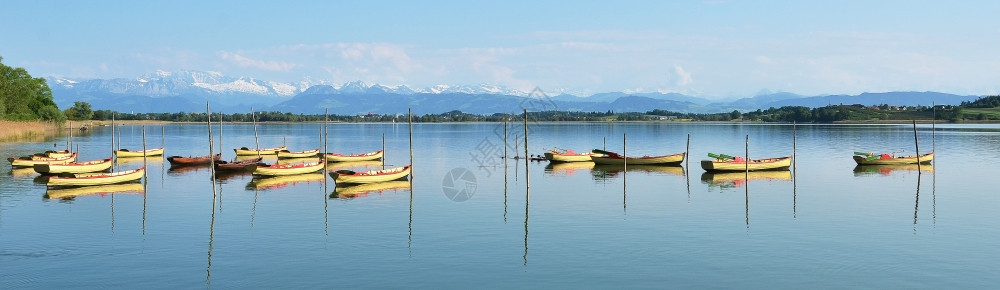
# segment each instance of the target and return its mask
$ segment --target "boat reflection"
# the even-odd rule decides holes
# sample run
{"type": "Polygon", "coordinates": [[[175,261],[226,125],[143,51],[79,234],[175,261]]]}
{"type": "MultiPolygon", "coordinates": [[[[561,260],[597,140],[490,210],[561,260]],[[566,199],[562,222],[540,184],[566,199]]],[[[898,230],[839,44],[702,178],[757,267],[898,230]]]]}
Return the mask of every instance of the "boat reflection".
{"type": "Polygon", "coordinates": [[[142,157],[120,157],[116,159],[117,165],[142,165],[145,158],[145,163],[149,166],[156,165],[160,165],[164,163],[164,158],[161,154],[156,156],[148,156],[144,158],[142,157]]]}
{"type": "Polygon", "coordinates": [[[652,175],[665,175],[684,176],[684,167],[677,165],[607,165],[601,164],[593,167],[591,172],[592,176],[595,180],[602,181],[618,178],[620,174],[626,171],[630,172],[643,172],[652,175]]]}
{"type": "Polygon", "coordinates": [[[209,172],[212,170],[206,165],[186,165],[184,166],[171,166],[167,171],[168,174],[173,175],[180,175],[192,173],[202,171],[209,172]]]}
{"type": "Polygon", "coordinates": [[[134,183],[128,183],[105,185],[88,186],[68,188],[48,189],[43,197],[46,199],[55,199],[66,200],[73,199],[80,196],[114,194],[144,194],[145,190],[142,184],[133,182],[134,183]]]}
{"type": "Polygon", "coordinates": [[[747,182],[754,181],[773,181],[788,182],[792,181],[792,175],[790,170],[778,170],[776,171],[752,171],[747,174],[747,172],[706,172],[702,174],[701,179],[703,183],[709,184],[710,187],[715,186],[722,188],[732,188],[745,186],[747,182]]]}
{"type": "Polygon", "coordinates": [[[35,177],[36,173],[33,168],[34,167],[21,168],[13,167],[15,168],[11,168],[10,174],[14,177],[16,178],[20,178],[35,177]]]}
{"type": "Polygon", "coordinates": [[[559,162],[557,163],[550,163],[545,167],[544,172],[547,174],[559,176],[571,176],[579,172],[584,172],[589,171],[595,167],[595,163],[591,162],[559,162]]]}
{"type": "Polygon", "coordinates": [[[343,186],[338,185],[329,197],[331,198],[340,198],[340,199],[360,197],[375,193],[381,194],[387,191],[395,191],[404,190],[409,191],[411,187],[410,181],[406,180],[398,180],[394,181],[343,186]]]}
{"type": "Polygon", "coordinates": [[[218,182],[225,185],[229,181],[234,179],[238,177],[247,177],[252,176],[252,172],[248,170],[243,171],[216,171],[215,177],[218,182]]]}
{"type": "Polygon", "coordinates": [[[270,190],[284,188],[286,187],[317,182],[322,183],[327,175],[320,173],[306,173],[308,174],[289,175],[285,176],[257,177],[256,176],[247,184],[246,189],[251,190],[270,190]]]}
{"type": "Polygon", "coordinates": [[[899,165],[858,165],[853,170],[854,176],[858,177],[865,176],[889,176],[894,174],[909,173],[915,173],[919,172],[926,173],[933,173],[935,168],[931,165],[921,164],[918,169],[918,164],[903,164],[899,165]]]}
{"type": "Polygon", "coordinates": [[[305,157],[301,158],[289,158],[277,159],[276,162],[278,164],[287,165],[305,163],[313,163],[318,162],[321,160],[319,158],[315,157],[305,157]]]}
{"type": "Polygon", "coordinates": [[[382,161],[349,161],[347,162],[329,162],[327,165],[327,170],[330,172],[341,170],[364,171],[382,168],[382,161]],[[356,169],[360,169],[363,168],[363,170],[354,170],[356,169]]]}

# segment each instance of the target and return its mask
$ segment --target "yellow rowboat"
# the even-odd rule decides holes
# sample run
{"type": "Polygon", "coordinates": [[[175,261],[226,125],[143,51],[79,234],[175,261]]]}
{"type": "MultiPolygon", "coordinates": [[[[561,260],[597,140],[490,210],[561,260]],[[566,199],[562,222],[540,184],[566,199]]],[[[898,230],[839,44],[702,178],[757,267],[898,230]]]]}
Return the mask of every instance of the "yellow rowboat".
{"type": "Polygon", "coordinates": [[[46,156],[52,158],[57,158],[71,156],[73,153],[68,150],[60,150],[58,151],[49,151],[45,152],[46,156]]]}
{"type": "Polygon", "coordinates": [[[371,152],[359,154],[354,154],[346,155],[338,153],[328,153],[324,154],[327,161],[332,162],[358,161],[366,161],[377,160],[383,157],[384,152],[380,150],[380,151],[371,152]]]}
{"type": "Polygon", "coordinates": [[[934,169],[933,165],[927,164],[918,165],[914,163],[914,164],[879,165],[859,165],[855,167],[853,171],[855,176],[876,176],[874,175],[888,176],[895,173],[906,172],[918,172],[918,170],[922,172],[933,173],[934,169]]]}
{"type": "Polygon", "coordinates": [[[269,148],[263,148],[259,150],[251,149],[246,147],[242,147],[237,149],[233,149],[237,156],[248,155],[252,155],[257,156],[259,151],[259,155],[275,155],[279,151],[288,149],[284,146],[279,147],[269,148]]]}
{"type": "Polygon", "coordinates": [[[308,173],[304,174],[280,176],[263,177],[265,178],[256,177],[251,180],[246,187],[249,190],[264,190],[277,189],[301,184],[318,183],[322,183],[326,177],[326,175],[322,173],[308,173]]]}
{"type": "Polygon", "coordinates": [[[589,162],[553,162],[546,165],[545,170],[545,174],[560,175],[571,176],[579,171],[589,171],[595,167],[595,163],[587,161],[589,162]]]}
{"type": "Polygon", "coordinates": [[[751,171],[772,170],[783,170],[788,169],[791,165],[792,158],[789,156],[787,157],[768,158],[762,159],[745,161],[741,158],[735,159],[726,159],[704,160],[701,161],[702,168],[707,171],[743,171],[747,170],[751,171]]]}
{"type": "Polygon", "coordinates": [[[382,193],[387,191],[406,190],[410,190],[410,182],[407,180],[400,180],[396,181],[392,181],[352,185],[344,186],[338,185],[330,196],[330,198],[354,198],[374,193],[382,194],[382,193]]]}
{"type": "Polygon", "coordinates": [[[145,167],[138,169],[108,173],[89,173],[67,174],[70,176],[53,176],[48,179],[47,186],[78,186],[101,185],[120,183],[137,180],[143,177],[145,171],[145,167]]]}
{"type": "Polygon", "coordinates": [[[106,159],[81,162],[74,162],[63,164],[48,164],[50,163],[34,164],[33,167],[34,171],[39,173],[46,174],[71,173],[80,173],[104,171],[112,167],[112,158],[106,158],[106,159]]]}
{"type": "Polygon", "coordinates": [[[141,194],[145,193],[145,189],[141,183],[124,183],[120,184],[102,185],[65,188],[53,188],[46,191],[44,198],[49,199],[72,199],[79,196],[83,196],[99,194],[141,194]]]}
{"type": "Polygon", "coordinates": [[[342,170],[329,173],[330,175],[338,185],[343,184],[359,184],[391,181],[404,178],[411,172],[411,165],[383,170],[373,170],[365,172],[357,172],[346,170],[342,170]]]}
{"type": "Polygon", "coordinates": [[[784,181],[782,182],[792,181],[792,176],[790,170],[772,170],[768,171],[756,171],[747,173],[745,172],[707,172],[702,174],[701,178],[702,182],[711,185],[717,185],[721,187],[741,187],[750,181],[784,181]]]}
{"type": "Polygon", "coordinates": [[[274,164],[267,166],[257,166],[253,172],[254,175],[273,176],[292,175],[316,172],[323,169],[324,164],[321,162],[312,162],[310,163],[286,164],[274,164]]]}
{"type": "Polygon", "coordinates": [[[593,156],[592,159],[597,164],[604,164],[623,165],[627,163],[627,165],[662,165],[679,164],[684,160],[686,153],[684,152],[670,155],[656,156],[630,157],[624,157],[618,154],[612,152],[612,153],[605,156],[593,156]]]}
{"type": "Polygon", "coordinates": [[[281,150],[277,152],[277,158],[281,159],[284,158],[297,158],[318,157],[320,149],[318,147],[317,149],[302,151],[295,152],[291,152],[287,150],[281,150]]]}
{"type": "Polygon", "coordinates": [[[115,151],[117,157],[127,158],[128,157],[135,157],[152,156],[163,155],[164,151],[164,148],[155,148],[151,149],[136,151],[132,151],[125,149],[115,151]]]}
{"type": "Polygon", "coordinates": [[[579,153],[575,152],[571,150],[552,150],[549,152],[544,153],[545,159],[551,162],[592,162],[592,156],[605,156],[602,154],[589,152],[579,153]]]}
{"type": "Polygon", "coordinates": [[[912,155],[895,157],[885,153],[878,155],[871,153],[859,154],[860,152],[856,152],[853,158],[858,165],[896,165],[903,164],[930,163],[934,157],[934,152],[929,153],[918,156],[912,155]]]}
{"type": "Polygon", "coordinates": [[[13,167],[32,167],[36,164],[64,164],[76,161],[77,154],[74,153],[67,157],[52,158],[32,157],[7,158],[13,167]]]}

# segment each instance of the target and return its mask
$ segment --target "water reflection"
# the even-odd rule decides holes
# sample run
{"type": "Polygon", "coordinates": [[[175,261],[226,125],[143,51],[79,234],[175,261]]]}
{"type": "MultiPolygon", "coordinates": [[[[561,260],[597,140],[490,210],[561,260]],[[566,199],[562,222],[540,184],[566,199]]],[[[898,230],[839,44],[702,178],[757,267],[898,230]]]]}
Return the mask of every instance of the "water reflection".
{"type": "Polygon", "coordinates": [[[102,197],[107,194],[144,194],[145,192],[144,186],[140,183],[122,183],[124,184],[100,185],[69,188],[48,189],[43,197],[44,199],[63,200],[71,200],[81,196],[96,195],[101,195],[102,197]]]}
{"type": "Polygon", "coordinates": [[[366,196],[372,194],[378,194],[380,195],[388,191],[397,192],[401,190],[409,191],[411,188],[411,184],[409,180],[398,180],[392,181],[375,183],[351,185],[344,186],[338,185],[335,187],[334,192],[329,195],[330,198],[349,199],[366,196]]]}
{"type": "Polygon", "coordinates": [[[276,163],[278,164],[287,165],[305,163],[314,163],[319,161],[319,158],[313,157],[304,157],[302,158],[289,158],[277,159],[276,163]]]}
{"type": "Polygon", "coordinates": [[[210,173],[212,169],[206,165],[188,165],[186,166],[171,166],[167,171],[168,174],[172,176],[188,174],[196,172],[203,171],[210,173]]]}
{"type": "Polygon", "coordinates": [[[321,173],[309,173],[304,174],[281,176],[276,176],[266,177],[254,176],[250,182],[246,186],[246,190],[270,190],[288,187],[293,187],[297,185],[314,183],[315,182],[323,182],[326,176],[321,173]]]}
{"type": "Polygon", "coordinates": [[[911,164],[902,164],[900,165],[858,165],[853,169],[854,175],[858,177],[865,176],[889,176],[894,174],[909,173],[933,173],[934,169],[933,165],[921,164],[923,165],[911,164]]]}
{"type": "Polygon", "coordinates": [[[145,161],[146,165],[151,167],[154,165],[160,166],[164,165],[164,158],[161,154],[156,156],[142,157],[119,157],[116,161],[118,165],[135,165],[142,166],[145,161]]]}
{"type": "Polygon", "coordinates": [[[790,170],[779,170],[777,171],[761,171],[741,172],[706,172],[702,174],[701,179],[703,183],[708,184],[710,188],[715,187],[723,189],[743,187],[750,181],[769,181],[788,182],[792,181],[792,175],[790,170]]]}
{"type": "Polygon", "coordinates": [[[546,174],[558,176],[573,176],[574,174],[581,173],[589,171],[595,167],[595,163],[591,162],[559,162],[557,163],[550,163],[545,167],[544,171],[546,174]]]}
{"type": "Polygon", "coordinates": [[[653,175],[661,175],[684,176],[685,172],[683,167],[678,165],[610,165],[600,164],[602,165],[595,165],[592,169],[591,174],[595,181],[606,181],[617,178],[625,172],[641,172],[653,175]]]}
{"type": "Polygon", "coordinates": [[[35,169],[28,167],[30,168],[11,168],[10,174],[14,177],[17,178],[23,178],[32,177],[36,175],[37,173],[33,170],[35,169]]]}
{"type": "Polygon", "coordinates": [[[372,170],[377,168],[381,168],[383,163],[380,161],[351,161],[347,162],[332,162],[328,163],[327,167],[327,171],[331,172],[339,170],[343,170],[362,171],[372,170]],[[354,169],[364,168],[364,170],[354,170],[354,169]]]}

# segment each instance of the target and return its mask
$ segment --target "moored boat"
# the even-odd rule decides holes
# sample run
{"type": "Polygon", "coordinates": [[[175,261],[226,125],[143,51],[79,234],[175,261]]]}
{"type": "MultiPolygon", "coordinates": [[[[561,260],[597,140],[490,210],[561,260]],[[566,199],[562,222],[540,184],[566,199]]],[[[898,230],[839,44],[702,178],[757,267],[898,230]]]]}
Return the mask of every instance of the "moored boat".
{"type": "Polygon", "coordinates": [[[862,152],[853,152],[856,154],[853,157],[854,161],[859,165],[889,165],[912,164],[922,163],[925,164],[930,163],[934,157],[934,152],[921,155],[894,156],[888,153],[877,154],[869,152],[868,153],[862,152]]]}
{"type": "Polygon", "coordinates": [[[276,155],[278,151],[284,150],[288,149],[284,146],[268,148],[262,148],[258,150],[252,149],[245,147],[234,149],[236,155],[240,156],[247,155],[276,155]]]}
{"type": "Polygon", "coordinates": [[[653,156],[631,157],[622,156],[617,153],[595,149],[594,153],[603,153],[605,156],[593,156],[591,157],[596,164],[635,165],[668,165],[677,164],[682,163],[687,153],[685,152],[669,155],[653,156]]]}
{"type": "Polygon", "coordinates": [[[741,171],[780,170],[788,169],[791,166],[792,156],[759,159],[753,160],[747,160],[742,157],[725,158],[729,155],[713,155],[710,153],[709,157],[717,158],[713,160],[702,160],[701,163],[702,168],[707,171],[741,171]],[[723,156],[723,158],[718,157],[723,156]]]}
{"type": "Polygon", "coordinates": [[[221,154],[216,154],[213,156],[206,155],[202,156],[191,156],[187,157],[179,156],[172,156],[166,158],[170,162],[171,166],[197,165],[205,165],[213,163],[213,161],[221,160],[221,154]]]}
{"type": "Polygon", "coordinates": [[[253,172],[254,175],[271,176],[294,175],[315,172],[323,169],[323,162],[311,162],[309,163],[287,164],[274,164],[266,166],[262,166],[258,165],[253,172]]]}
{"type": "Polygon", "coordinates": [[[258,165],[256,164],[263,159],[259,157],[257,158],[240,160],[232,161],[215,161],[214,165],[216,171],[250,171],[258,165]]]}
{"type": "Polygon", "coordinates": [[[44,155],[50,158],[58,158],[70,156],[74,153],[67,150],[59,150],[57,151],[48,151],[44,152],[44,155]]]}
{"type": "Polygon", "coordinates": [[[340,170],[329,173],[337,184],[358,184],[391,181],[404,178],[411,172],[411,165],[383,170],[372,170],[364,172],[356,172],[348,170],[340,170]]]}
{"type": "Polygon", "coordinates": [[[106,159],[78,162],[72,162],[63,164],[47,163],[34,164],[33,167],[34,171],[39,173],[46,174],[71,173],[80,173],[104,171],[105,170],[110,169],[113,163],[111,158],[106,158],[106,159]]]}
{"type": "Polygon", "coordinates": [[[293,152],[286,150],[281,150],[277,152],[277,158],[281,159],[288,158],[300,158],[317,157],[321,149],[317,148],[317,149],[301,151],[293,152]]]}
{"type": "Polygon", "coordinates": [[[559,150],[555,149],[548,152],[544,153],[545,159],[551,162],[592,162],[592,156],[604,156],[604,154],[589,152],[578,153],[571,150],[559,150]]]}
{"type": "Polygon", "coordinates": [[[38,157],[22,157],[14,158],[12,157],[8,159],[13,167],[32,167],[36,164],[64,164],[76,161],[76,153],[74,153],[69,156],[65,157],[52,158],[38,157]]]}
{"type": "Polygon", "coordinates": [[[164,151],[164,148],[155,148],[153,149],[142,150],[136,151],[131,151],[127,149],[122,149],[115,151],[117,157],[140,157],[147,156],[145,157],[163,155],[164,151]]]}
{"type": "Polygon", "coordinates": [[[348,154],[348,155],[337,153],[329,153],[323,154],[328,162],[334,162],[361,161],[366,161],[377,160],[383,157],[384,152],[380,150],[379,151],[357,154],[348,154]]]}
{"type": "Polygon", "coordinates": [[[66,174],[68,176],[53,176],[48,179],[47,186],[78,186],[101,185],[120,183],[137,180],[143,177],[145,171],[145,167],[137,169],[108,173],[88,173],[66,174]]]}

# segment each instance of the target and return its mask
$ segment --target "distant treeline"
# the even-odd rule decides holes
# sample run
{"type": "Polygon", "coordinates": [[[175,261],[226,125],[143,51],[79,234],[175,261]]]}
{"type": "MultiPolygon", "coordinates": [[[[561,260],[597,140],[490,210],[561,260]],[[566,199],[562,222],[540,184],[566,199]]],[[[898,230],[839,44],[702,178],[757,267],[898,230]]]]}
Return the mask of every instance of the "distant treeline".
{"type": "MultiPolygon", "coordinates": [[[[928,120],[932,119],[953,121],[972,120],[1000,120],[1000,111],[996,114],[987,114],[972,108],[991,108],[1000,107],[1000,96],[989,96],[970,102],[963,102],[960,106],[939,105],[934,108],[927,106],[899,106],[881,105],[877,106],[849,105],[834,105],[817,108],[811,108],[800,106],[790,106],[743,112],[735,110],[731,112],[707,114],[674,112],[656,109],[645,112],[588,112],[554,111],[527,112],[531,121],[639,121],[662,120],[695,121],[735,121],[825,123],[843,121],[920,120],[928,120]]],[[[328,118],[332,122],[407,122],[406,114],[325,115],[319,114],[295,114],[284,112],[256,112],[256,122],[321,122],[328,118]]],[[[151,113],[123,113],[106,110],[95,110],[92,116],[92,120],[110,120],[113,114],[117,120],[152,120],[182,122],[208,122],[207,114],[203,112],[151,113]]],[[[455,110],[438,114],[413,115],[413,122],[500,122],[506,120],[520,120],[523,115],[514,113],[470,114],[455,110]]],[[[221,115],[224,122],[253,122],[251,113],[235,113],[221,115]]],[[[212,121],[218,121],[220,113],[213,113],[212,121]]],[[[85,107],[89,108],[89,104],[76,104],[76,107],[85,107]]]]}

